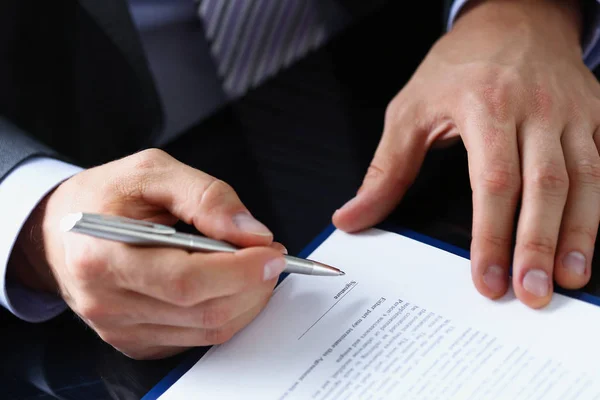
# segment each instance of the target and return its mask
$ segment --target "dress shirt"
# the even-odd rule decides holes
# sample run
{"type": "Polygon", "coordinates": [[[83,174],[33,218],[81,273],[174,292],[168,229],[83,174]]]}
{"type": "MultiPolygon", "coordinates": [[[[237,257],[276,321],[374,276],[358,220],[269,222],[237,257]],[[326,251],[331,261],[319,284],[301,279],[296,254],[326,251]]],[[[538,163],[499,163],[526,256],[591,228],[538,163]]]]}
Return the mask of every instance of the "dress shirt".
{"type": "MultiPolygon", "coordinates": [[[[208,46],[204,38],[193,0],[128,0],[133,19],[139,30],[155,81],[165,109],[166,119],[166,140],[173,134],[185,129],[215,110],[228,101],[220,86],[208,46]]],[[[33,293],[5,279],[7,263],[15,241],[25,221],[41,199],[59,183],[80,171],[78,167],[47,158],[36,158],[23,163],[0,182],[0,220],[3,224],[0,234],[0,303],[18,317],[31,322],[45,321],[63,311],[66,307],[59,299],[33,293]]],[[[598,0],[594,13],[594,24],[588,27],[584,45],[584,57],[586,64],[592,69],[600,65],[600,0],[598,0]]],[[[447,28],[450,29],[458,13],[469,0],[456,0],[452,6],[447,28]]]]}
{"type": "MultiPolygon", "coordinates": [[[[128,0],[131,14],[139,32],[165,111],[165,136],[161,139],[168,140],[173,133],[184,130],[223,104],[226,99],[220,87],[207,43],[203,36],[202,26],[196,12],[194,0],[128,0]]],[[[39,157],[21,163],[0,182],[0,220],[3,224],[0,234],[0,304],[21,319],[31,322],[43,322],[56,316],[66,309],[64,302],[56,297],[32,292],[6,279],[6,270],[15,240],[31,212],[43,198],[61,182],[81,171],[79,167],[49,158],[39,157]]]]}
{"type": "Polygon", "coordinates": [[[80,171],[80,168],[50,158],[35,158],[24,162],[0,183],[0,220],[2,224],[0,231],[0,303],[14,314],[24,320],[32,322],[39,322],[55,316],[64,310],[65,306],[56,299],[42,295],[30,293],[22,287],[6,282],[6,267],[16,239],[23,225],[32,211],[41,200],[61,182],[80,171]]]}
{"type": "Polygon", "coordinates": [[[197,5],[195,0],[128,0],[132,18],[139,31],[151,71],[164,109],[165,127],[159,145],[196,124],[228,101],[218,76],[214,61],[211,55],[209,45],[205,37],[201,20],[197,13],[197,5]]]}

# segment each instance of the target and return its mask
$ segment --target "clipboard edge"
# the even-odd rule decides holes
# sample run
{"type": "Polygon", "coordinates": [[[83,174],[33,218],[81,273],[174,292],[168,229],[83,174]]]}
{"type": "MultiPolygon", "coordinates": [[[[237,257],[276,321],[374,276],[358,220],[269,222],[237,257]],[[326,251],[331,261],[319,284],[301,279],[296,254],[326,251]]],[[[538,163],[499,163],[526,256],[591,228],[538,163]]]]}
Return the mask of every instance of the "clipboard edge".
{"type": "MultiPolygon", "coordinates": [[[[385,222],[374,227],[378,229],[398,234],[417,241],[451,253],[470,260],[470,251],[424,234],[389,223],[385,222]]],[[[192,353],[180,364],[155,385],[141,400],[156,400],[167,391],[169,387],[182,377],[206,352],[205,347],[197,350],[192,350],[192,353]]],[[[313,239],[298,255],[299,257],[306,258],[336,231],[334,224],[330,224],[313,239]]],[[[555,292],[573,298],[598,306],[600,306],[600,297],[595,296],[585,292],[577,290],[567,290],[559,288],[555,288],[555,292]]],[[[288,276],[287,274],[279,280],[278,285],[288,276]]]]}

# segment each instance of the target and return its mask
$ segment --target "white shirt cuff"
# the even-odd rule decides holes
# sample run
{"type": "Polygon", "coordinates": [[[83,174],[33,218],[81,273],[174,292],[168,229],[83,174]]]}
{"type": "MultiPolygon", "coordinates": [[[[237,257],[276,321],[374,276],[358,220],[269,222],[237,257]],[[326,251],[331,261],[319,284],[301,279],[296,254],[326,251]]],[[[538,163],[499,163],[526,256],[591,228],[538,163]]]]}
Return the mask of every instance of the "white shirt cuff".
{"type": "Polygon", "coordinates": [[[42,199],[59,184],[82,170],[81,168],[50,158],[39,157],[24,161],[5,177],[0,183],[0,220],[2,224],[0,231],[0,304],[20,318],[29,322],[42,322],[52,318],[64,311],[67,307],[62,300],[56,297],[30,291],[12,282],[7,282],[6,273],[8,262],[15,242],[24,224],[31,213],[42,199]]]}
{"type": "Polygon", "coordinates": [[[451,30],[457,17],[459,13],[469,0],[455,0],[452,5],[450,11],[446,29],[449,31],[451,30]]]}
{"type": "MultiPolygon", "coordinates": [[[[586,32],[588,32],[582,43],[583,53],[583,58],[586,65],[592,70],[600,65],[600,0],[596,0],[596,7],[592,7],[594,14],[590,19],[591,23],[589,27],[586,27],[586,32]]],[[[447,31],[451,30],[458,14],[467,3],[470,0],[456,0],[452,5],[447,23],[447,31]]]]}

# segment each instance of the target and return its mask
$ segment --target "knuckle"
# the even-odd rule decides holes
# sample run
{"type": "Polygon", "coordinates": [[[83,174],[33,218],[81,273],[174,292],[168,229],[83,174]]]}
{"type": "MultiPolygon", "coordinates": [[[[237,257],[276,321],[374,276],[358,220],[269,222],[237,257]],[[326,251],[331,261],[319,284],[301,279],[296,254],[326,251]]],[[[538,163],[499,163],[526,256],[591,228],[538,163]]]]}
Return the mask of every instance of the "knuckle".
{"type": "Polygon", "coordinates": [[[521,178],[515,167],[508,164],[503,165],[497,165],[484,170],[481,174],[480,179],[480,187],[485,191],[493,195],[514,197],[520,192],[521,186],[521,178]]]}
{"type": "Polygon", "coordinates": [[[404,100],[404,97],[396,96],[387,106],[385,110],[384,119],[386,129],[401,132],[406,130],[407,122],[419,130],[427,125],[426,118],[423,105],[421,103],[414,101],[409,102],[404,100]]]}
{"type": "Polygon", "coordinates": [[[386,193],[397,193],[413,184],[413,179],[410,174],[394,172],[394,159],[400,159],[406,156],[393,152],[387,158],[380,157],[369,166],[367,171],[363,180],[363,185],[361,189],[366,186],[365,184],[369,182],[378,182],[377,189],[386,193]]]}
{"type": "Polygon", "coordinates": [[[497,248],[507,249],[511,247],[512,243],[512,239],[509,237],[501,235],[487,231],[489,232],[482,232],[479,238],[483,243],[481,244],[490,245],[497,248]]]}
{"type": "Polygon", "coordinates": [[[553,257],[555,252],[556,246],[556,242],[550,238],[541,236],[540,237],[532,238],[524,241],[521,245],[522,250],[547,256],[553,257]]]}
{"type": "Polygon", "coordinates": [[[200,209],[202,214],[209,215],[217,213],[220,207],[231,202],[232,197],[237,197],[235,190],[227,183],[218,179],[213,179],[206,185],[194,185],[195,187],[190,188],[190,191],[188,195],[188,200],[193,206],[188,209],[200,209]]]}
{"type": "Polygon", "coordinates": [[[96,329],[96,332],[99,337],[105,342],[113,346],[117,347],[121,347],[123,340],[122,335],[118,334],[115,330],[109,329],[96,329]]]}
{"type": "Polygon", "coordinates": [[[76,301],[76,309],[79,315],[81,315],[84,319],[93,323],[98,323],[104,320],[110,316],[110,308],[102,301],[94,297],[88,297],[84,300],[76,301]]]}
{"type": "MultiPolygon", "coordinates": [[[[491,151],[495,154],[502,153],[506,152],[507,148],[507,138],[509,133],[503,126],[499,125],[486,126],[485,130],[481,133],[483,136],[485,147],[486,149],[491,151]]],[[[509,167],[511,165],[509,163],[500,159],[496,159],[496,163],[502,163],[503,166],[509,167]]]]}
{"type": "Polygon", "coordinates": [[[200,209],[203,214],[209,214],[213,213],[221,206],[226,203],[228,197],[235,193],[232,187],[227,183],[219,179],[213,178],[206,184],[193,184],[189,186],[185,202],[184,210],[190,210],[191,214],[187,216],[188,220],[192,220],[198,209],[200,209]]]}
{"type": "Polygon", "coordinates": [[[209,209],[222,204],[224,199],[233,193],[235,193],[234,189],[227,183],[223,181],[218,179],[214,179],[203,189],[200,198],[200,202],[201,207],[209,209]]]}
{"type": "Polygon", "coordinates": [[[170,157],[167,153],[162,150],[156,148],[152,148],[141,151],[137,153],[133,156],[134,166],[135,170],[150,170],[155,169],[164,165],[170,157]]]}
{"type": "Polygon", "coordinates": [[[185,199],[180,210],[177,212],[182,215],[184,220],[189,223],[192,223],[195,215],[204,195],[204,187],[199,184],[195,183],[188,186],[185,199]]]}
{"type": "Polygon", "coordinates": [[[400,119],[403,111],[403,109],[400,104],[398,97],[395,97],[386,107],[384,116],[384,120],[389,123],[394,123],[400,119]]]}
{"type": "Polygon", "coordinates": [[[509,67],[504,67],[500,75],[502,84],[506,90],[513,90],[516,88],[522,87],[524,79],[522,73],[520,72],[518,67],[514,66],[507,66],[509,67]]]}
{"type": "Polygon", "coordinates": [[[589,225],[572,225],[564,228],[563,236],[567,238],[574,238],[578,240],[582,238],[592,245],[595,243],[598,231],[598,227],[594,227],[589,225]]]}
{"type": "Polygon", "coordinates": [[[588,121],[592,119],[591,115],[588,110],[587,104],[574,98],[572,98],[563,100],[563,107],[567,116],[568,120],[573,124],[577,126],[585,124],[587,120],[588,121]]]}
{"type": "Polygon", "coordinates": [[[587,159],[578,159],[573,169],[572,173],[572,177],[573,183],[576,183],[593,186],[600,192],[600,161],[591,161],[587,159]]]}
{"type": "Polygon", "coordinates": [[[497,82],[492,84],[484,85],[476,95],[479,97],[481,103],[489,116],[496,121],[502,123],[506,122],[510,118],[511,88],[509,84],[502,82],[497,82]]]}
{"type": "Polygon", "coordinates": [[[502,124],[508,121],[511,117],[511,105],[513,101],[515,87],[516,88],[520,87],[520,74],[513,69],[504,67],[490,66],[477,66],[471,69],[470,74],[472,81],[476,83],[470,86],[462,92],[459,98],[463,105],[470,108],[475,107],[482,110],[488,116],[495,121],[502,124]]]}
{"type": "Polygon", "coordinates": [[[120,351],[124,353],[130,354],[132,352],[133,342],[127,335],[116,330],[109,329],[105,330],[97,330],[97,334],[102,340],[115,348],[120,351]]]}
{"type": "Polygon", "coordinates": [[[529,176],[525,174],[526,180],[528,177],[529,184],[534,190],[549,194],[556,194],[561,195],[567,193],[569,186],[569,178],[566,170],[555,165],[548,164],[548,165],[540,167],[534,171],[529,176]]]}
{"type": "Polygon", "coordinates": [[[165,283],[165,288],[167,292],[167,298],[174,304],[181,307],[189,307],[195,305],[198,300],[199,287],[193,278],[191,270],[187,268],[184,268],[167,279],[165,283]]]}
{"type": "Polygon", "coordinates": [[[544,121],[550,120],[554,113],[555,109],[555,102],[551,90],[542,85],[535,85],[533,89],[531,94],[532,98],[533,110],[533,114],[544,121]]]}
{"type": "Polygon", "coordinates": [[[228,307],[224,305],[210,305],[205,307],[204,307],[200,313],[200,321],[203,328],[211,329],[215,329],[223,326],[227,324],[232,318],[232,310],[228,307]]]}
{"type": "Polygon", "coordinates": [[[236,333],[232,327],[225,326],[218,328],[205,330],[205,340],[210,344],[222,344],[228,342],[236,333]]]}
{"type": "Polygon", "coordinates": [[[136,197],[143,196],[147,189],[161,174],[165,174],[170,157],[167,153],[159,149],[154,148],[141,151],[131,156],[131,163],[127,173],[123,174],[117,174],[112,181],[114,187],[116,191],[125,197],[136,197]]]}
{"type": "Polygon", "coordinates": [[[108,264],[104,258],[96,252],[90,249],[89,246],[83,245],[70,256],[67,265],[71,274],[78,282],[86,284],[96,282],[99,280],[104,278],[109,272],[109,268],[108,264]]]}
{"type": "Polygon", "coordinates": [[[368,168],[364,179],[367,180],[376,180],[385,176],[386,175],[385,171],[386,169],[381,167],[374,163],[371,163],[368,168]]]}

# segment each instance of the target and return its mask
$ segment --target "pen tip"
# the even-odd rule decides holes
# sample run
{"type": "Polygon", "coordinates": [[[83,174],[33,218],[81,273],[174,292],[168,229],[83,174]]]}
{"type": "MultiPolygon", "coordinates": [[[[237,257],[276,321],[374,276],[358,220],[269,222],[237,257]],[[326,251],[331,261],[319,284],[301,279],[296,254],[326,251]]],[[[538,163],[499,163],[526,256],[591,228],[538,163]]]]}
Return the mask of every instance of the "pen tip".
{"type": "Polygon", "coordinates": [[[320,262],[312,261],[314,266],[317,267],[315,268],[321,272],[317,273],[321,275],[334,276],[342,276],[346,273],[339,269],[329,265],[320,262]]]}

